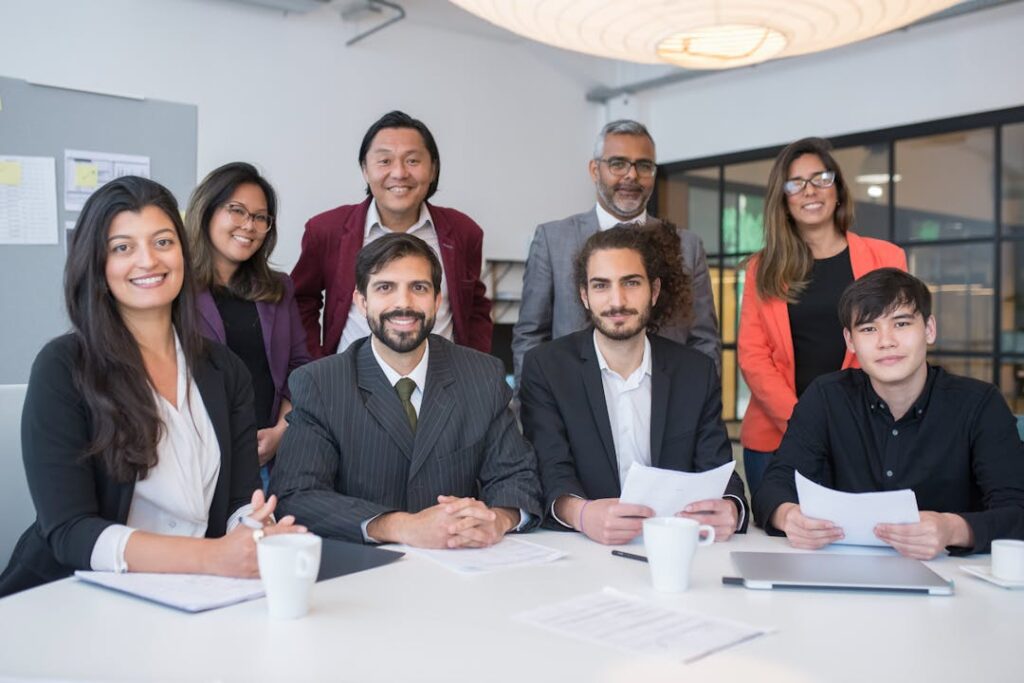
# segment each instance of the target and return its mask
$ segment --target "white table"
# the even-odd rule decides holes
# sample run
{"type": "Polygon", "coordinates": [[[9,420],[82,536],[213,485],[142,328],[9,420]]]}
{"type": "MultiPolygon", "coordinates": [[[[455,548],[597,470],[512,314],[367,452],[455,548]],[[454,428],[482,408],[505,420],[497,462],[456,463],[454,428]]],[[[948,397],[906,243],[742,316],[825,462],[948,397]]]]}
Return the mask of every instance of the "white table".
{"type": "Polygon", "coordinates": [[[754,532],[698,551],[690,591],[673,597],[652,591],[646,564],[610,556],[610,549],[570,533],[536,532],[526,539],[568,551],[569,556],[551,565],[466,577],[412,555],[388,566],[315,585],[311,615],[295,622],[269,620],[263,599],[193,616],[68,579],[0,600],[0,676],[61,678],[83,680],[278,681],[461,681],[537,683],[552,681],[737,681],[743,683],[818,681],[948,681],[989,683],[1024,680],[1024,592],[999,589],[958,570],[960,564],[987,564],[988,556],[939,559],[929,566],[957,583],[955,596],[755,591],[721,585],[721,576],[734,574],[728,555],[731,550],[790,550],[784,541],[754,532]],[[511,618],[518,612],[606,587],[698,612],[778,628],[777,632],[687,665],[637,656],[554,635],[511,618]]]}

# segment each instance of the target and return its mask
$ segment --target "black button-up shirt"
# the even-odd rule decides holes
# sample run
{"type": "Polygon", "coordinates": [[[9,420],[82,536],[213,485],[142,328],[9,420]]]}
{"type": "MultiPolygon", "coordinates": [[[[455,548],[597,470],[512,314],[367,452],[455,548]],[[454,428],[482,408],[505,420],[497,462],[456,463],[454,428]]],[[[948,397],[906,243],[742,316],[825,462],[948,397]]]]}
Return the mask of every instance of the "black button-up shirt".
{"type": "Polygon", "coordinates": [[[1024,447],[1018,435],[1016,421],[996,387],[985,382],[949,374],[939,367],[929,367],[925,389],[904,416],[895,421],[886,403],[876,395],[865,372],[853,368],[822,376],[810,385],[796,407],[783,440],[753,500],[754,520],[770,534],[781,534],[769,524],[771,516],[781,503],[798,502],[793,471],[825,486],[847,492],[862,492],[913,489],[920,510],[957,513],[972,527],[976,546],[954,552],[987,552],[994,538],[1024,538],[1024,447]]]}

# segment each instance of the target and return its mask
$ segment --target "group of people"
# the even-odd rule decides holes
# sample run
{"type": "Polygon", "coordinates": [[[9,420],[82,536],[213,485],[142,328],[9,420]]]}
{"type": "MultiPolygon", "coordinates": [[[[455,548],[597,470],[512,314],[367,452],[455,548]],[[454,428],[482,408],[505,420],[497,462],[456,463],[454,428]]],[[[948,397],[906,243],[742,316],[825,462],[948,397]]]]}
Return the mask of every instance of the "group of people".
{"type": "MultiPolygon", "coordinates": [[[[467,215],[428,202],[438,188],[441,155],[427,126],[402,112],[389,112],[367,130],[358,153],[368,198],[311,218],[291,278],[268,266],[277,236],[275,190],[250,163],[230,163],[213,171],[196,187],[182,219],[172,194],[154,181],[127,176],[102,186],[86,203],[69,244],[64,286],[71,331],[45,345],[33,365],[23,412],[22,451],[38,519],[22,536],[0,581],[1,596],[66,576],[76,569],[257,575],[255,546],[264,535],[306,532],[349,541],[440,548],[485,547],[543,524],[614,545],[635,539],[652,509],[618,500],[632,464],[702,472],[732,461],[731,446],[721,415],[720,345],[709,271],[700,237],[646,213],[657,171],[654,140],[636,121],[614,121],[601,129],[589,167],[597,202],[590,211],[538,226],[530,247],[513,347],[520,420],[500,361],[488,355],[493,327],[480,269],[483,230],[467,215]]],[[[909,275],[901,248],[853,233],[853,200],[826,141],[809,137],[782,150],[767,180],[764,248],[748,261],[739,336],[739,365],[752,391],[741,434],[751,505],[740,477],[733,474],[722,497],[693,503],[677,513],[713,526],[720,542],[756,523],[802,548],[818,548],[842,538],[841,527],[801,514],[793,472],[835,489],[857,492],[912,488],[921,508],[920,523],[878,525],[876,536],[908,557],[987,551],[994,537],[1024,538],[1024,452],[1014,417],[994,386],[928,366],[925,352],[937,333],[926,284],[909,275]]]]}

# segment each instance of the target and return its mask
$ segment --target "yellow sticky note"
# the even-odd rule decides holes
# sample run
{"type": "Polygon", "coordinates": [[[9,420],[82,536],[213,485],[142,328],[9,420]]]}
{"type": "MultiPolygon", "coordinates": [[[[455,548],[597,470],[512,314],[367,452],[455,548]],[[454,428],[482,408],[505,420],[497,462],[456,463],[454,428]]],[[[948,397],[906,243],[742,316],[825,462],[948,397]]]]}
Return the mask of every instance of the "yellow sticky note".
{"type": "Polygon", "coordinates": [[[75,185],[84,188],[95,188],[98,184],[98,168],[95,164],[89,163],[77,163],[75,166],[75,185]]]}
{"type": "Polygon", "coordinates": [[[16,161],[6,161],[0,160],[0,185],[17,186],[21,185],[22,179],[22,167],[20,162],[16,161]]]}

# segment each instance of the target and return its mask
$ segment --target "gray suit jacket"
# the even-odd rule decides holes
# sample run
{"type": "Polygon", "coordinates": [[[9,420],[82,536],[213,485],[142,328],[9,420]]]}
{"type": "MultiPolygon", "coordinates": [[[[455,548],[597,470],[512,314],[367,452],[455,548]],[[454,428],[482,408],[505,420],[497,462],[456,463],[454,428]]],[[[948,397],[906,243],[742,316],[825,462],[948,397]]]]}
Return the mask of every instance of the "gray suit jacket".
{"type": "MultiPolygon", "coordinates": [[[[512,347],[515,373],[518,385],[524,355],[531,349],[546,341],[567,335],[587,327],[589,322],[580,303],[578,290],[573,281],[573,260],[588,238],[599,230],[596,209],[563,219],[539,225],[532,241],[525,269],[519,319],[514,327],[512,347]]],[[[721,346],[710,279],[703,244],[699,236],[689,230],[679,229],[684,266],[692,277],[694,309],[689,324],[663,327],[659,334],[702,352],[714,360],[720,372],[721,346]]]]}
{"type": "Polygon", "coordinates": [[[296,520],[318,535],[362,543],[362,522],[389,511],[417,512],[436,504],[438,494],[478,498],[490,506],[526,510],[536,523],[542,515],[537,459],[532,448],[519,432],[509,405],[511,395],[500,360],[431,335],[427,377],[416,432],[410,427],[395,389],[391,386],[372,353],[369,337],[354,344],[342,354],[330,356],[294,370],[289,380],[293,409],[271,473],[270,490],[279,496],[278,515],[295,514],[296,520]]]}

